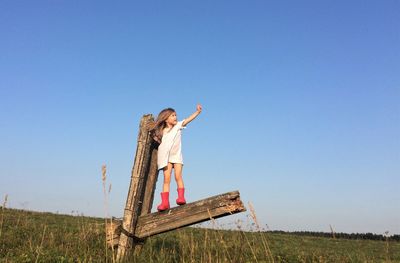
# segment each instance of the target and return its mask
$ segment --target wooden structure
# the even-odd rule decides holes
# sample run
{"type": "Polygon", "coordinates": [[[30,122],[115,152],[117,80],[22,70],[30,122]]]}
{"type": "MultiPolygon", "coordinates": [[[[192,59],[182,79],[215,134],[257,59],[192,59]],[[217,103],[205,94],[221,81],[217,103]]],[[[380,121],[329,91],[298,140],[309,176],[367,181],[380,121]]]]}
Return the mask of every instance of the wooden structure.
{"type": "Polygon", "coordinates": [[[118,244],[117,257],[117,261],[121,261],[130,251],[134,250],[139,251],[144,242],[146,237],[169,231],[208,220],[244,211],[246,210],[240,199],[240,195],[238,191],[230,192],[173,208],[162,212],[150,213],[152,207],[158,174],[157,163],[157,149],[158,145],[151,137],[147,128],[148,123],[154,120],[151,114],[147,114],[142,117],[140,124],[135,158],[131,176],[131,180],[124,213],[118,244]]]}

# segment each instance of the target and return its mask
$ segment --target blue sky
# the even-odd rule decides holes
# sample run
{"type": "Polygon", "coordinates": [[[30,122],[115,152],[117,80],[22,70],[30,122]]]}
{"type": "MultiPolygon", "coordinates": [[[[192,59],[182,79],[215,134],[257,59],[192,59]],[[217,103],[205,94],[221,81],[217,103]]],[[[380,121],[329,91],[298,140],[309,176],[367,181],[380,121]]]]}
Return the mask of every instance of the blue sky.
{"type": "MultiPolygon", "coordinates": [[[[253,204],[261,224],[275,230],[289,230],[330,231],[329,224],[338,232],[400,233],[400,102],[400,3],[396,1],[152,1],[139,2],[72,1],[0,1],[0,198],[8,194],[10,207],[70,214],[74,211],[93,216],[104,216],[101,165],[106,163],[112,188],[109,198],[109,215],[122,216],[135,152],[139,121],[142,115],[148,113],[156,114],[165,107],[175,107],[179,120],[190,115],[199,101],[203,106],[203,113],[184,130],[183,149],[185,164],[183,173],[189,202],[238,189],[244,202],[253,204]]],[[[235,215],[222,220],[222,224],[229,224],[246,215],[235,215]]],[[[155,201],[159,203],[159,195],[162,178],[160,173],[155,201]]],[[[177,188],[173,180],[171,189],[177,188]]],[[[173,191],[171,201],[177,197],[173,191]]]]}

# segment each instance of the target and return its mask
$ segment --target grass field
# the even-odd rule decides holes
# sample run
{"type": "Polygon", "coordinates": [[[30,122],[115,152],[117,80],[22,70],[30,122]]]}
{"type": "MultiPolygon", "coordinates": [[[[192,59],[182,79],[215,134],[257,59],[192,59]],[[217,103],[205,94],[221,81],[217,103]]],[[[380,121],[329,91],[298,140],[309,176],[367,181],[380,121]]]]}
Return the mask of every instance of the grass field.
{"type": "MultiPolygon", "coordinates": [[[[338,239],[322,237],[312,237],[266,232],[245,232],[239,229],[235,230],[220,230],[217,226],[213,229],[189,227],[148,238],[140,254],[130,256],[126,262],[275,262],[400,262],[400,242],[386,241],[356,240],[338,239]]],[[[101,218],[92,218],[79,215],[61,215],[49,213],[43,213],[5,208],[0,210],[0,262],[114,262],[113,251],[105,246],[105,221],[101,218]]]]}

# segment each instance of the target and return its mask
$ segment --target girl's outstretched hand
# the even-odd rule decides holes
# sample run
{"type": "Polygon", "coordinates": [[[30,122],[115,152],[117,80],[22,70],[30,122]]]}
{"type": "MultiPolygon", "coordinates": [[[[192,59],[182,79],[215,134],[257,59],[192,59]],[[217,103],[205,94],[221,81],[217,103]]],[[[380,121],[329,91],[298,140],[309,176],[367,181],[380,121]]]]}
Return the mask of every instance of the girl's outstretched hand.
{"type": "Polygon", "coordinates": [[[202,111],[202,107],[201,104],[197,104],[196,111],[197,112],[195,112],[183,121],[182,126],[185,126],[198,116],[201,112],[202,111]]]}
{"type": "Polygon", "coordinates": [[[197,112],[199,112],[199,114],[202,110],[202,105],[201,104],[197,104],[197,112]]]}

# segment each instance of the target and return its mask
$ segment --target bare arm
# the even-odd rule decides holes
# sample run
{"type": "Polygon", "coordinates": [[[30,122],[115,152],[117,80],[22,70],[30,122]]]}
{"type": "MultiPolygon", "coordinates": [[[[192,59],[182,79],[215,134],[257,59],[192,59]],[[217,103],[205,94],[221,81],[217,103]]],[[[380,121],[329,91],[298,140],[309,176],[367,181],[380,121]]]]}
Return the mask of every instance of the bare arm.
{"type": "Polygon", "coordinates": [[[187,118],[186,118],[182,124],[182,126],[185,126],[193,120],[200,114],[202,110],[202,106],[199,104],[198,103],[196,110],[197,108],[196,112],[195,112],[187,118]]]}

